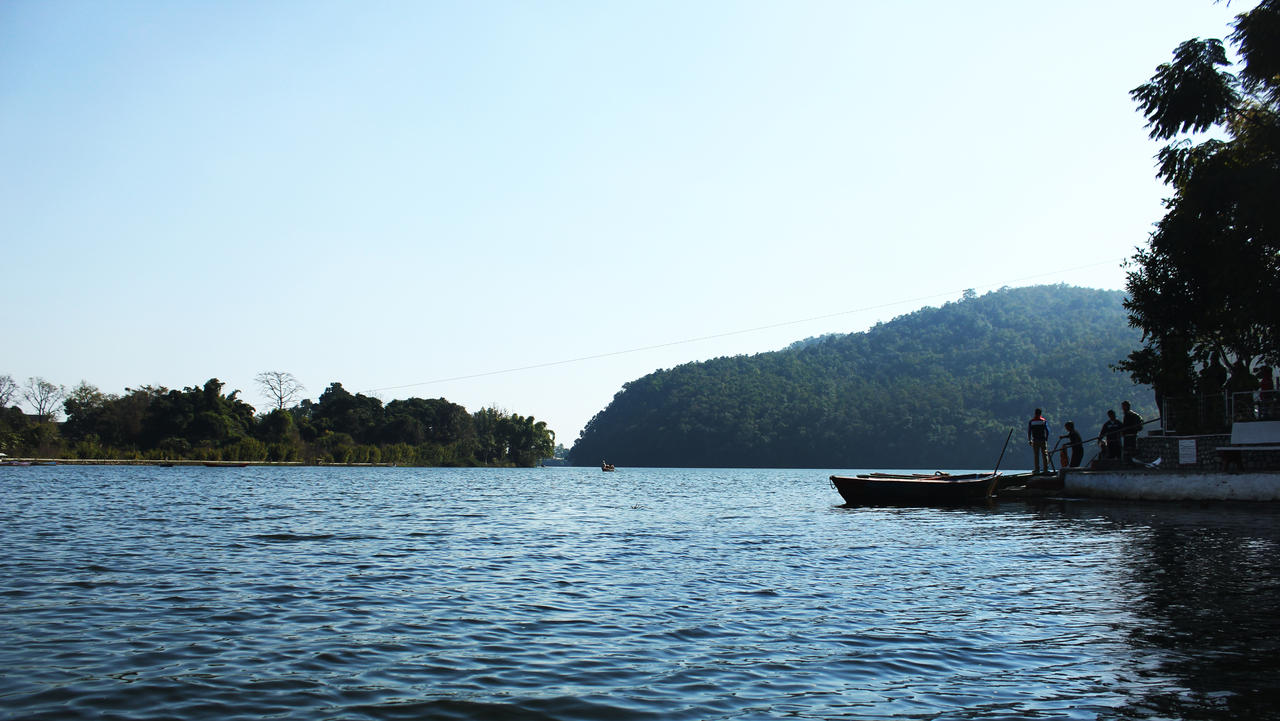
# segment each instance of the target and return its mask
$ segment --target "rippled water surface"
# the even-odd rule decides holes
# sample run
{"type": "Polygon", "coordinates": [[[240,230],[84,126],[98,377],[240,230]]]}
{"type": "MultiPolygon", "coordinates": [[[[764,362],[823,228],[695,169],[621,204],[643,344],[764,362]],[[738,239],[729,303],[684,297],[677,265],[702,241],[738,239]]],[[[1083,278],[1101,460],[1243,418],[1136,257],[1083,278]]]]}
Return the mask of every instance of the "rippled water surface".
{"type": "Polygon", "coordinates": [[[1269,506],[1104,505],[1080,502],[1012,503],[969,509],[843,509],[823,470],[545,470],[59,467],[0,468],[0,717],[16,719],[407,719],[1102,718],[1203,719],[1280,717],[1280,512],[1269,506]]]}

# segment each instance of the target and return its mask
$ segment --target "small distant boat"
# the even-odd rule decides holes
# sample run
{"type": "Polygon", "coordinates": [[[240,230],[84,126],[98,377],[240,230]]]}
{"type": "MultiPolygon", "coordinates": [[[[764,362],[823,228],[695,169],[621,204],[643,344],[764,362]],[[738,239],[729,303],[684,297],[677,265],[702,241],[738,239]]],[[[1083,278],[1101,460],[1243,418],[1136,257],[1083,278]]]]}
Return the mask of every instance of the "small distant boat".
{"type": "Polygon", "coordinates": [[[943,472],[930,474],[908,474],[872,473],[849,476],[832,475],[829,480],[848,505],[953,505],[982,502],[991,497],[1001,476],[999,472],[953,475],[943,472]]]}
{"type": "Polygon", "coordinates": [[[601,466],[601,470],[607,472],[617,471],[616,470],[615,466],[604,461],[602,461],[601,466]]]}

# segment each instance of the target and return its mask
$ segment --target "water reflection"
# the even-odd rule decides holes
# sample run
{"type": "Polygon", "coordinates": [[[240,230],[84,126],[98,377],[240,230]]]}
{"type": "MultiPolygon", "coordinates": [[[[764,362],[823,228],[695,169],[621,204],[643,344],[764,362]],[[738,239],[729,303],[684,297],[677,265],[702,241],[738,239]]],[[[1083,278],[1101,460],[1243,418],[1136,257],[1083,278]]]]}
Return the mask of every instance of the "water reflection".
{"type": "Polygon", "coordinates": [[[1196,719],[1280,718],[1280,563],[1280,512],[1268,506],[1146,504],[1088,505],[1070,508],[1069,513],[1083,519],[1113,524],[1128,538],[1125,574],[1137,623],[1124,630],[1134,655],[1134,676],[1123,681],[1139,690],[1119,712],[1121,717],[1196,719]]]}

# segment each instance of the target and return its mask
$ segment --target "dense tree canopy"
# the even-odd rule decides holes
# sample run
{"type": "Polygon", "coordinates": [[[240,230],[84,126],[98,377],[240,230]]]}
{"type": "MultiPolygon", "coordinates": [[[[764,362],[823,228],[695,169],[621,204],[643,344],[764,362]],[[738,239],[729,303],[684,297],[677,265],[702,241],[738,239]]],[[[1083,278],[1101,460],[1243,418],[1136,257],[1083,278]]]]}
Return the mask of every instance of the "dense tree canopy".
{"type": "Polygon", "coordinates": [[[63,406],[68,420],[61,424],[52,423],[44,403],[44,413],[29,417],[17,408],[0,408],[0,451],[13,455],[110,459],[131,458],[260,461],[378,462],[411,465],[474,465],[533,466],[554,453],[554,432],[535,418],[489,408],[473,413],[447,400],[410,398],[383,404],[380,399],[345,390],[340,383],[331,383],[315,402],[307,399],[289,409],[280,407],[287,393],[272,395],[275,408],[260,416],[235,391],[225,395],[222,381],[211,379],[202,385],[176,390],[149,386],[126,390],[125,395],[109,395],[84,382],[67,393],[63,406]]]}
{"type": "Polygon", "coordinates": [[[1105,419],[1105,411],[1128,397],[1146,417],[1154,416],[1150,389],[1135,386],[1109,365],[1136,345],[1140,334],[1127,324],[1120,292],[1048,286],[1005,290],[906,315],[862,333],[814,338],[778,352],[716,359],[653,373],[626,384],[607,407],[591,420],[569,453],[579,466],[608,461],[632,466],[706,466],[983,468],[994,465],[1010,428],[1023,429],[1036,406],[1044,408],[1056,430],[1073,418],[1087,438],[1105,419]]]}
{"type": "Polygon", "coordinates": [[[1221,39],[1192,39],[1178,46],[1170,63],[1160,65],[1151,81],[1132,91],[1155,139],[1172,141],[1158,153],[1158,174],[1174,191],[1166,203],[1167,212],[1133,260],[1127,286],[1130,297],[1126,304],[1132,323],[1144,331],[1143,346],[1120,365],[1138,382],[1151,383],[1164,395],[1203,394],[1257,388],[1254,373],[1259,366],[1280,364],[1280,283],[1280,149],[1280,0],[1263,0],[1252,10],[1238,16],[1231,39],[1242,62],[1234,68],[1221,39]]]}

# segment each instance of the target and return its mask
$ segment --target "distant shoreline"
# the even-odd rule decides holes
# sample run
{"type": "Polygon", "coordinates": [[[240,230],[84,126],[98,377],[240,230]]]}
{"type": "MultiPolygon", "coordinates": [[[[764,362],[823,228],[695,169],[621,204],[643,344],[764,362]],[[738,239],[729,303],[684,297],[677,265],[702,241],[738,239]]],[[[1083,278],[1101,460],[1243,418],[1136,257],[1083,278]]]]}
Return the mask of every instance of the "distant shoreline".
{"type": "Polygon", "coordinates": [[[307,463],[298,461],[286,462],[246,461],[155,460],[149,459],[72,459],[50,458],[14,458],[4,458],[1,464],[62,465],[95,465],[176,467],[180,466],[209,467],[243,467],[247,466],[264,467],[414,467],[390,463],[341,463],[329,462],[307,463]]]}

